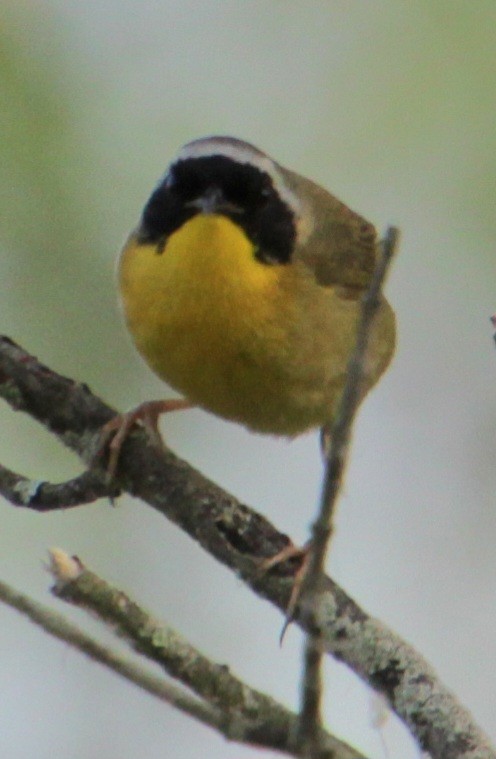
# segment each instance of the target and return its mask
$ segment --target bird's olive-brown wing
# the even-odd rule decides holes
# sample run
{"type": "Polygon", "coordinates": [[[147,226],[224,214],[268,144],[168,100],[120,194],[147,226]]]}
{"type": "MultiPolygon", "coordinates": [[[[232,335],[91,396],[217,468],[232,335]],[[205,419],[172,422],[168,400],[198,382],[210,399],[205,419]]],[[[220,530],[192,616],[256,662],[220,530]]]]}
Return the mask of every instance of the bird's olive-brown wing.
{"type": "Polygon", "coordinates": [[[307,179],[283,168],[284,180],[302,202],[301,215],[298,222],[299,232],[293,259],[303,261],[313,272],[318,283],[324,286],[341,286],[350,290],[351,295],[356,289],[357,295],[370,284],[377,257],[377,237],[375,227],[324,189],[307,179]]]}

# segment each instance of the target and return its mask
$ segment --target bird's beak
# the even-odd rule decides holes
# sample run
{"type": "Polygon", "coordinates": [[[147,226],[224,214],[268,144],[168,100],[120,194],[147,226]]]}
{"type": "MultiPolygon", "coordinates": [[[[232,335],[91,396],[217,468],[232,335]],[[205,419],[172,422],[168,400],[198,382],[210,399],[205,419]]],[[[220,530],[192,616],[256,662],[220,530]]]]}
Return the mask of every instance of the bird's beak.
{"type": "Polygon", "coordinates": [[[188,207],[196,208],[202,213],[206,214],[227,213],[242,213],[242,209],[231,202],[226,198],[221,188],[215,185],[211,185],[206,189],[204,193],[197,198],[185,204],[188,207]]]}

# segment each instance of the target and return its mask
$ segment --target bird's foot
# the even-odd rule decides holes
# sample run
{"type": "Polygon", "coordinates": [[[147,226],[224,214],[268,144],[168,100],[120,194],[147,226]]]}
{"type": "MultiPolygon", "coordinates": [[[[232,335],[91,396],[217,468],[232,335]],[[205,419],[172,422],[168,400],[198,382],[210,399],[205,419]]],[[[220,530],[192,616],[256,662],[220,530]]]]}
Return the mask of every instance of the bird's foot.
{"type": "Polygon", "coordinates": [[[284,636],[289,626],[294,619],[296,607],[300,599],[303,583],[307,574],[312,545],[310,541],[302,547],[297,546],[290,541],[286,546],[274,555],[260,561],[258,565],[259,573],[264,574],[273,568],[291,559],[295,558],[300,559],[300,565],[296,570],[294,576],[293,585],[285,614],[285,619],[280,636],[280,643],[282,644],[284,636]]]}
{"type": "Polygon", "coordinates": [[[122,447],[132,428],[137,422],[141,422],[156,447],[162,448],[164,444],[158,426],[158,419],[162,414],[184,409],[192,408],[192,404],[184,399],[168,399],[143,402],[129,412],[119,414],[114,417],[102,427],[100,444],[97,453],[103,452],[108,446],[109,456],[107,466],[107,474],[110,480],[115,476],[122,447]]]}

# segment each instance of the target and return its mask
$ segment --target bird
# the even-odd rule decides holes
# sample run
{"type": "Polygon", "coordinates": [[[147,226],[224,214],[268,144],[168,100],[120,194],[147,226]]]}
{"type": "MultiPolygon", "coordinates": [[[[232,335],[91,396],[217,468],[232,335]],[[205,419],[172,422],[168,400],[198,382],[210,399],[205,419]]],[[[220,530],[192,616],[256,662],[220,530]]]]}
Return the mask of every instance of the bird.
{"type": "MultiPolygon", "coordinates": [[[[379,244],[374,226],[316,183],[284,167],[250,143],[229,136],[209,136],[191,141],[179,150],[147,200],[139,222],[126,241],[118,259],[118,284],[125,321],[136,349],[154,373],[180,394],[180,398],[148,401],[109,423],[111,467],[114,471],[122,444],[133,424],[140,419],[158,440],[157,421],[161,413],[196,406],[255,432],[290,438],[331,424],[345,384],[348,364],[354,346],[362,298],[370,283],[378,257],[379,244]]],[[[383,295],[372,326],[361,388],[362,400],[388,367],[395,349],[395,314],[383,295]]]]}

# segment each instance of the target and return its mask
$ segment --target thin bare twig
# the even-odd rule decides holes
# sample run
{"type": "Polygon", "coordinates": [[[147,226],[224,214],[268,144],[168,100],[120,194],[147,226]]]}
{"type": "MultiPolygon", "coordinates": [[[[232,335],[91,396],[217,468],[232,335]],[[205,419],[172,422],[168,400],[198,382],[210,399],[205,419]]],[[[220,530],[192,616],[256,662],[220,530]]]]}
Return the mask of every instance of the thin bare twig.
{"type": "MultiPolygon", "coordinates": [[[[396,250],[399,234],[396,228],[390,227],[381,246],[379,259],[370,286],[364,295],[360,319],[357,330],[356,345],[349,363],[344,391],[333,423],[328,431],[331,444],[327,447],[324,479],[318,515],[312,527],[312,539],[308,567],[301,590],[306,606],[312,603],[312,599],[318,590],[320,579],[324,572],[326,556],[333,530],[333,519],[348,457],[353,423],[360,403],[366,356],[372,324],[381,300],[381,290],[390,264],[396,250]]],[[[317,756],[319,749],[318,742],[322,721],[321,709],[322,695],[322,680],[321,669],[324,650],[320,640],[320,628],[311,628],[306,637],[302,683],[299,734],[303,755],[311,757],[317,756]]]]}

